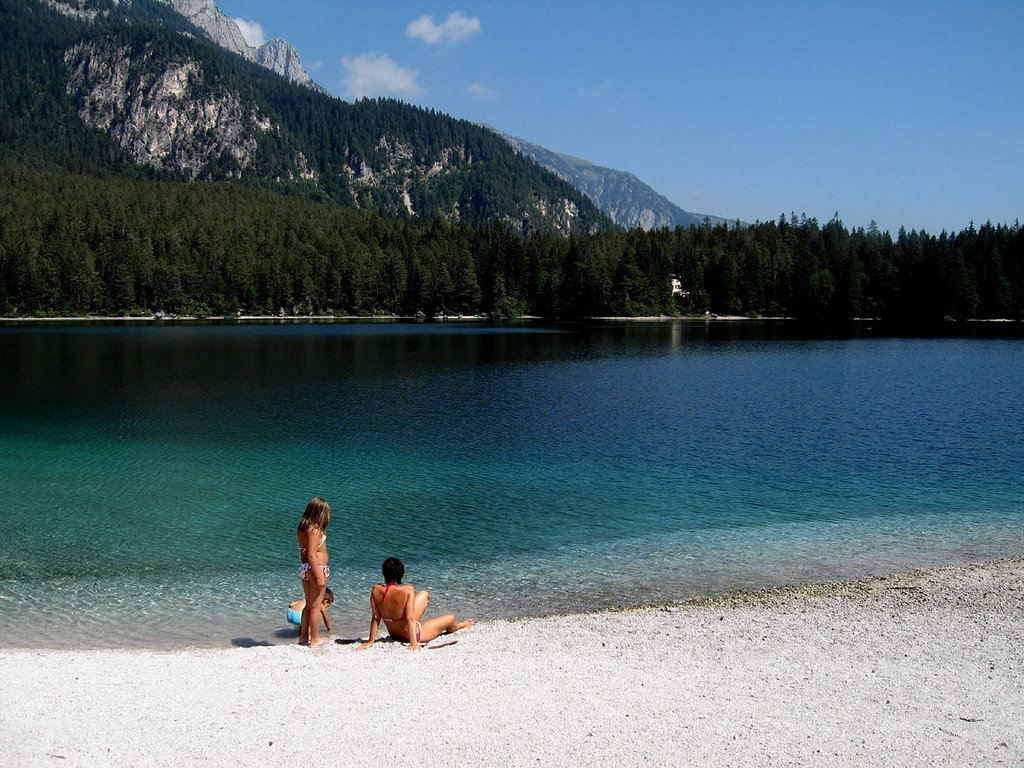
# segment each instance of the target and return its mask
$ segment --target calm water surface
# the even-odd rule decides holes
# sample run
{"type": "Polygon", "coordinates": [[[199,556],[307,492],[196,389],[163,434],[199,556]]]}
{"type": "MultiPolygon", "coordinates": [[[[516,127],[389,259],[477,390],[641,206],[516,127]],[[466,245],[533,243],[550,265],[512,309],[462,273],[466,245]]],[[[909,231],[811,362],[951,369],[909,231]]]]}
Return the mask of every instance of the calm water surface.
{"type": "Polygon", "coordinates": [[[1016,326],[966,338],[806,337],[785,326],[666,323],[572,328],[354,324],[0,327],[0,646],[167,647],[293,642],[284,607],[300,594],[294,529],[307,499],[320,493],[335,511],[328,531],[336,632],[353,638],[368,625],[367,594],[386,555],[404,559],[409,582],[432,589],[434,608],[485,619],[663,602],[743,588],[850,576],[1023,553],[1024,508],[1024,339],[1016,326]]]}

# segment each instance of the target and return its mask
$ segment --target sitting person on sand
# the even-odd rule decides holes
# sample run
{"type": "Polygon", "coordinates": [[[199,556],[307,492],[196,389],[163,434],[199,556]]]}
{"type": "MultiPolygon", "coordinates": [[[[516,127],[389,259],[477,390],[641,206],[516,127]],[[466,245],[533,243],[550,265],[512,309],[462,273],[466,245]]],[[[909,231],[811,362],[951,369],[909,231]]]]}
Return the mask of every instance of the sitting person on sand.
{"type": "Polygon", "coordinates": [[[371,589],[370,601],[372,613],[368,641],[360,645],[358,651],[374,645],[380,621],[383,620],[390,635],[400,641],[408,642],[410,651],[418,650],[420,643],[426,643],[442,634],[455,632],[473,625],[473,620],[469,619],[459,622],[453,613],[422,621],[429,601],[429,594],[426,589],[417,592],[411,584],[401,585],[405,567],[399,559],[391,557],[382,563],[383,584],[377,584],[371,589]]]}
{"type": "MultiPolygon", "coordinates": [[[[297,627],[301,628],[302,612],[306,605],[305,599],[299,599],[290,604],[287,611],[287,621],[297,627]]],[[[334,599],[333,593],[330,588],[325,588],[321,608],[321,616],[327,632],[332,632],[332,627],[327,612],[328,607],[333,603],[334,599]]]]}

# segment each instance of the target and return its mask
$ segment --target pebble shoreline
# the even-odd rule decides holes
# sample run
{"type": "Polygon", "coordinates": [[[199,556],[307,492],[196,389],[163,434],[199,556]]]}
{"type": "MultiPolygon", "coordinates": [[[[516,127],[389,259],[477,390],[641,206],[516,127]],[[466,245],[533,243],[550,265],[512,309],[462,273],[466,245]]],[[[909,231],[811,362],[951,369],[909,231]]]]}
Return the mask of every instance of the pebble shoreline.
{"type": "Polygon", "coordinates": [[[0,708],[0,766],[185,766],[271,766],[415,761],[419,766],[466,765],[947,766],[1018,765],[1024,762],[1024,557],[844,582],[784,587],[647,609],[483,623],[414,654],[387,640],[361,653],[345,642],[320,650],[287,646],[163,652],[0,650],[0,676],[6,688],[0,708]]]}

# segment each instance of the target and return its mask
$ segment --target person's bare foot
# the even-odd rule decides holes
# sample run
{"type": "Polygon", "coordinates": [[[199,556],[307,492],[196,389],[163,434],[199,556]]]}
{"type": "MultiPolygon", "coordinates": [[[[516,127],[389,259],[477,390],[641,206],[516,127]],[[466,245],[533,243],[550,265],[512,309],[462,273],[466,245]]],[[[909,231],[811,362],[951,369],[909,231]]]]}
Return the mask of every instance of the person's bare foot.
{"type": "Polygon", "coordinates": [[[321,648],[329,645],[331,641],[327,638],[318,638],[317,640],[308,642],[308,646],[311,648],[321,648]]]}
{"type": "Polygon", "coordinates": [[[468,619],[461,622],[458,622],[455,627],[455,631],[473,626],[475,622],[473,619],[468,619]]]}

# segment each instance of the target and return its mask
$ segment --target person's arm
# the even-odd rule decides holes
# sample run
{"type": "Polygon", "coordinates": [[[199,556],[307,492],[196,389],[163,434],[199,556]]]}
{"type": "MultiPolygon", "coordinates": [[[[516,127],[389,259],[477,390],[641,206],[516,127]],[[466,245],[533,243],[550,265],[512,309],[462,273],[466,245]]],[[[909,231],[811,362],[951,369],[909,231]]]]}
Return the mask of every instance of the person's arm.
{"type": "Polygon", "coordinates": [[[368,648],[374,644],[380,621],[380,615],[373,597],[373,590],[371,590],[370,598],[371,610],[372,612],[368,638],[368,641],[358,646],[355,650],[362,650],[368,648]]]}
{"type": "Polygon", "coordinates": [[[327,608],[323,606],[321,613],[326,629],[329,633],[333,631],[329,617],[328,618],[327,608]]]}
{"type": "Polygon", "coordinates": [[[417,637],[416,624],[416,620],[414,612],[415,604],[415,590],[412,585],[408,585],[407,590],[407,597],[404,610],[404,616],[407,626],[407,632],[409,639],[409,645],[408,650],[415,651],[419,649],[419,643],[417,637]]]}

